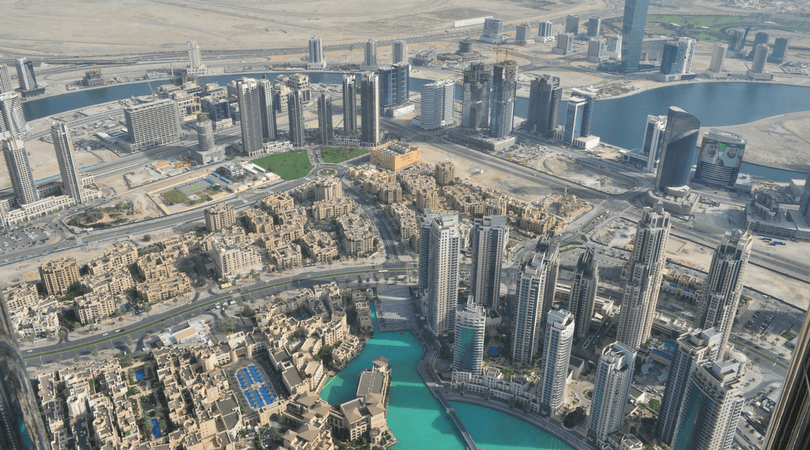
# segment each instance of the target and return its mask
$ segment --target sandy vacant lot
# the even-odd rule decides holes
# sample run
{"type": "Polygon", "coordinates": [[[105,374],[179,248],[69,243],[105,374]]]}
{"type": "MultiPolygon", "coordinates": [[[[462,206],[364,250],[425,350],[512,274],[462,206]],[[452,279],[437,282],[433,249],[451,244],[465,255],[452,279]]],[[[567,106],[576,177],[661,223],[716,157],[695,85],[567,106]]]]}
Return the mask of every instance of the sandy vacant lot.
{"type": "Polygon", "coordinates": [[[810,112],[799,112],[764,119],[750,123],[722,128],[723,129],[741,134],[747,138],[746,152],[743,159],[748,162],[803,171],[810,169],[810,151],[807,150],[810,145],[810,112]]]}

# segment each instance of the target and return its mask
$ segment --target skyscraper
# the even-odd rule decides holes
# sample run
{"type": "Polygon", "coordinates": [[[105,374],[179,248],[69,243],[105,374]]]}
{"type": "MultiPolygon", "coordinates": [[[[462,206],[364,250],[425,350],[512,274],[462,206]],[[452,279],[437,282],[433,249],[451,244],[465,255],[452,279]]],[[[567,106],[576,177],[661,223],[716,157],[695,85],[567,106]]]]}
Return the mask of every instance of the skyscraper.
{"type": "Polygon", "coordinates": [[[799,203],[799,213],[804,216],[807,221],[810,222],[810,173],[808,173],[803,194],[801,195],[799,203]]]}
{"type": "MultiPolygon", "coordinates": [[[[779,400],[773,410],[769,427],[762,448],[769,450],[797,450],[804,449],[810,440],[810,387],[807,380],[810,379],[810,314],[806,314],[805,320],[798,337],[798,343],[793,352],[793,357],[784,382],[779,400]]],[[[810,185],[805,189],[810,190],[810,185]]]]}
{"type": "Polygon", "coordinates": [[[634,349],[641,347],[649,337],[659,294],[666,260],[665,255],[670,226],[670,214],[663,211],[663,206],[659,203],[655,210],[646,207],[638,224],[631,257],[623,269],[624,289],[620,315],[617,331],[617,340],[634,349]]]}
{"type": "Polygon", "coordinates": [[[678,188],[688,185],[691,168],[700,128],[700,121],[683,109],[674,106],[669,108],[666,129],[656,177],[655,187],[657,191],[666,192],[666,188],[678,188]]]}
{"type": "Polygon", "coordinates": [[[263,133],[261,107],[259,91],[259,86],[257,80],[252,78],[242,78],[237,81],[237,94],[240,116],[241,133],[243,146],[243,151],[245,155],[251,155],[263,149],[263,133]]]}
{"type": "Polygon", "coordinates": [[[604,442],[608,435],[619,430],[623,423],[625,405],[627,404],[629,389],[633,379],[636,351],[620,342],[616,342],[607,346],[603,349],[597,366],[587,427],[587,437],[589,441],[604,442]]]}
{"type": "Polygon", "coordinates": [[[484,26],[484,32],[482,38],[482,40],[495,44],[499,44],[503,42],[503,20],[491,17],[485,19],[484,26]]]}
{"type": "Polygon", "coordinates": [[[500,291],[500,277],[506,244],[509,238],[509,229],[506,225],[506,216],[484,216],[483,218],[475,219],[471,237],[472,245],[472,267],[470,284],[475,303],[491,309],[497,309],[499,305],[500,291]]]}
{"type": "Polygon", "coordinates": [[[747,32],[743,29],[733,29],[730,33],[729,43],[729,47],[732,51],[739,52],[744,48],[746,37],[747,32]]]}
{"type": "MultiPolygon", "coordinates": [[[[458,298],[459,266],[460,238],[457,215],[444,214],[433,216],[431,221],[427,251],[427,292],[428,324],[434,335],[452,331],[454,326],[454,314],[458,298]]],[[[423,256],[420,252],[420,262],[423,256]]]]}
{"type": "Polygon", "coordinates": [[[26,58],[20,58],[16,60],[16,65],[18,76],[18,82],[21,91],[27,91],[39,88],[36,78],[32,61],[27,61],[26,58]]]}
{"type": "Polygon", "coordinates": [[[591,135],[594,115],[596,92],[588,89],[572,89],[572,95],[575,95],[585,99],[586,102],[583,110],[581,127],[580,132],[580,137],[587,137],[591,135]]]}
{"type": "Polygon", "coordinates": [[[743,286],[743,280],[753,244],[753,239],[750,231],[735,230],[730,233],[726,233],[723,240],[715,250],[707,278],[698,296],[698,313],[696,317],[696,326],[703,329],[713,327],[722,334],[721,348],[725,348],[728,342],[743,286]]]}
{"type": "Polygon", "coordinates": [[[694,180],[709,185],[723,187],[733,187],[736,183],[741,163],[745,152],[746,140],[742,135],[718,129],[711,129],[702,137],[694,180]]]}
{"type": "Polygon", "coordinates": [[[486,313],[484,308],[470,301],[465,306],[459,305],[455,313],[455,331],[453,351],[453,370],[467,372],[477,375],[481,373],[483,357],[486,326],[486,313]]]}
{"type": "Polygon", "coordinates": [[[662,61],[660,69],[660,73],[665,74],[685,74],[690,73],[695,46],[695,40],[688,38],[679,38],[678,40],[665,43],[662,57],[662,61]]]}
{"type": "Polygon", "coordinates": [[[318,118],[320,143],[323,145],[328,145],[332,140],[333,135],[332,114],[332,103],[331,96],[327,93],[323,92],[318,99],[318,118]]]}
{"type": "Polygon", "coordinates": [[[601,63],[607,59],[606,52],[606,40],[601,37],[590,38],[588,45],[587,61],[593,63],[601,63]]]}
{"type": "Polygon", "coordinates": [[[581,338],[586,336],[593,315],[596,295],[598,289],[599,279],[599,275],[598,262],[595,257],[595,251],[593,247],[587,247],[584,252],[580,255],[573,275],[569,300],[568,305],[568,309],[573,315],[576,327],[576,337],[581,338]]]}
{"type": "Polygon", "coordinates": [[[322,40],[320,36],[311,36],[308,41],[309,53],[309,62],[308,67],[317,68],[325,68],[325,62],[322,44],[322,40]]]}
{"type": "Polygon", "coordinates": [[[517,300],[514,307],[513,334],[512,338],[511,357],[514,364],[530,364],[538,351],[540,339],[543,332],[543,323],[548,310],[550,311],[556,289],[556,283],[559,270],[559,240],[555,237],[553,232],[549,232],[540,238],[530,259],[523,264],[516,289],[517,300]]]}
{"type": "Polygon", "coordinates": [[[399,64],[408,65],[408,46],[406,40],[394,40],[392,48],[392,64],[399,64]]]}
{"type": "Polygon", "coordinates": [[[537,392],[541,406],[544,410],[553,414],[557,412],[565,397],[567,383],[566,381],[575,328],[574,316],[564,309],[557,309],[548,312],[545,330],[545,343],[543,347],[537,392]]]}
{"type": "Polygon", "coordinates": [[[715,73],[719,73],[723,71],[723,67],[728,48],[728,44],[720,43],[719,42],[715,44],[710,65],[709,71],[715,73]]]}
{"type": "Polygon", "coordinates": [[[538,24],[538,36],[545,39],[547,38],[551,38],[553,34],[553,23],[550,21],[540,21],[538,24]]]}
{"type": "Polygon", "coordinates": [[[195,122],[198,138],[198,144],[201,152],[209,152],[215,148],[215,141],[213,128],[213,124],[207,114],[202,113],[198,115],[197,121],[195,122]]]}
{"type": "Polygon", "coordinates": [[[553,134],[560,121],[560,117],[562,93],[562,88],[560,84],[560,78],[544,74],[531,81],[529,105],[527,124],[530,130],[547,136],[553,134]]]}
{"type": "Polygon", "coordinates": [[[565,33],[570,33],[577,36],[579,29],[579,16],[573,15],[567,15],[565,23],[565,33]]]}
{"type": "Polygon", "coordinates": [[[739,372],[741,363],[737,361],[708,361],[699,365],[691,375],[684,395],[680,412],[673,439],[672,450],[717,450],[730,449],[734,441],[739,419],[745,399],[740,388],[739,372]]]}
{"type": "Polygon", "coordinates": [[[502,138],[511,134],[514,122],[514,109],[516,96],[517,80],[517,62],[513,60],[507,60],[495,63],[493,73],[493,82],[490,121],[490,136],[498,138],[502,138]]]}
{"type": "Polygon", "coordinates": [[[709,359],[714,359],[720,351],[721,334],[713,328],[704,330],[696,329],[680,336],[677,341],[672,357],[672,361],[669,367],[669,374],[666,384],[656,424],[656,434],[661,441],[668,445],[672,445],[672,440],[680,412],[685,391],[691,375],[700,364],[709,359]]]}
{"type": "Polygon", "coordinates": [[[430,233],[434,217],[439,217],[439,214],[426,209],[424,216],[420,219],[419,238],[418,279],[418,289],[426,299],[429,279],[429,269],[430,233]]]}
{"type": "Polygon", "coordinates": [[[20,95],[12,90],[4,93],[0,93],[0,138],[3,133],[7,132],[11,135],[16,135],[28,132],[28,127],[22,107],[22,100],[20,95]]]}
{"type": "Polygon", "coordinates": [[[13,92],[14,90],[8,67],[8,66],[0,63],[0,94],[8,92],[13,92]]]}
{"type": "MultiPolygon", "coordinates": [[[[790,38],[780,37],[775,39],[775,43],[773,47],[773,51],[771,55],[771,59],[773,63],[780,64],[786,60],[787,54],[789,48],[790,38]]],[[[2,70],[0,67],[0,77],[2,70]]]]}
{"type": "Polygon", "coordinates": [[[587,102],[585,98],[577,96],[571,96],[567,104],[564,138],[563,142],[568,145],[573,145],[575,140],[581,136],[584,113],[587,102]]]}
{"type": "Polygon", "coordinates": [[[664,44],[659,72],[666,75],[677,73],[677,63],[676,65],[678,50],[678,45],[676,41],[671,41],[664,44]]]}
{"type": "Polygon", "coordinates": [[[747,56],[750,58],[755,54],[756,49],[759,45],[763,45],[763,44],[767,46],[769,41],[769,36],[767,32],[760,31],[756,33],[754,41],[752,45],[752,49],[747,56]]]}
{"type": "Polygon", "coordinates": [[[305,127],[303,115],[303,97],[301,91],[295,90],[293,92],[289,93],[287,98],[288,104],[289,134],[293,147],[299,148],[305,146],[305,127]]]}
{"type": "Polygon", "coordinates": [[[370,39],[365,43],[364,52],[364,57],[363,70],[372,70],[376,69],[377,65],[377,44],[375,40],[370,39]]]}
{"type": "Polygon", "coordinates": [[[764,73],[765,69],[765,65],[767,61],[769,48],[767,44],[762,44],[755,46],[753,53],[753,59],[751,67],[751,72],[755,74],[760,74],[764,73]]]}
{"type": "Polygon", "coordinates": [[[380,103],[381,113],[386,113],[393,107],[401,105],[407,102],[409,98],[409,78],[410,66],[407,64],[393,64],[395,65],[382,67],[378,70],[380,95],[380,103]]]}
{"type": "Polygon", "coordinates": [[[431,83],[425,84],[421,87],[421,106],[420,127],[425,130],[434,130],[454,125],[454,104],[455,82],[451,77],[450,79],[440,80],[431,83]]]}
{"type": "Polygon", "coordinates": [[[25,363],[20,354],[14,339],[14,333],[7,315],[5,301],[0,306],[0,381],[0,429],[0,448],[7,450],[51,450],[48,430],[43,423],[36,393],[31,386],[25,363]]]}
{"type": "Polygon", "coordinates": [[[197,69],[203,66],[201,56],[201,51],[196,40],[187,40],[187,46],[189,58],[189,67],[192,69],[197,69]]]}
{"type": "Polygon", "coordinates": [[[645,130],[644,138],[641,150],[643,154],[648,157],[646,168],[646,172],[654,172],[662,151],[666,129],[667,116],[660,116],[648,115],[645,130]]]}
{"type": "Polygon", "coordinates": [[[492,80],[492,70],[491,66],[481,63],[472,63],[464,70],[463,79],[463,90],[461,126],[476,129],[481,128],[485,128],[489,126],[489,114],[492,80]]]}
{"type": "Polygon", "coordinates": [[[380,130],[379,111],[380,98],[379,97],[379,79],[377,73],[363,73],[360,91],[361,99],[361,141],[373,146],[379,143],[380,130]]]}
{"type": "Polygon", "coordinates": [[[628,73],[638,72],[641,56],[644,33],[646,27],[647,13],[649,6],[649,0],[625,0],[622,34],[621,61],[621,67],[623,72],[628,73]]]}
{"type": "Polygon", "coordinates": [[[343,76],[343,88],[342,92],[343,96],[343,114],[344,134],[349,135],[353,135],[357,133],[357,88],[355,75],[351,74],[347,74],[343,76]]]}
{"type": "Polygon", "coordinates": [[[124,115],[127,126],[130,151],[137,151],[151,148],[179,141],[181,136],[180,115],[177,101],[170,99],[159,99],[153,101],[129,106],[124,108],[124,115]]]}
{"type": "Polygon", "coordinates": [[[600,36],[601,26],[601,17],[590,17],[587,26],[588,30],[587,35],[592,38],[600,36]]]}
{"type": "Polygon", "coordinates": [[[13,137],[2,141],[3,150],[12,185],[13,191],[18,203],[22,205],[34,202],[39,199],[24,142],[20,138],[13,137]]]}
{"type": "Polygon", "coordinates": [[[275,105],[273,103],[274,96],[272,91],[273,83],[264,76],[257,81],[258,85],[259,103],[261,114],[262,137],[264,141],[271,141],[276,139],[277,128],[276,113],[275,105]]]}
{"type": "Polygon", "coordinates": [[[73,198],[77,204],[83,203],[81,182],[78,175],[74,159],[74,154],[69,130],[66,123],[54,122],[51,128],[51,133],[55,149],[58,164],[61,176],[63,189],[64,194],[73,198]]]}

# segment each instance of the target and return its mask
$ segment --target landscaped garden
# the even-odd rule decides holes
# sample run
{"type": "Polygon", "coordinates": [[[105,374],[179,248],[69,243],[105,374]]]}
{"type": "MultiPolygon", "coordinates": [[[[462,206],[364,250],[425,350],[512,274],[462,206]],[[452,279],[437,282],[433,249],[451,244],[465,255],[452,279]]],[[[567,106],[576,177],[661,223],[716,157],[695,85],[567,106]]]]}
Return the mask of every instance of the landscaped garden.
{"type": "Polygon", "coordinates": [[[368,153],[368,150],[360,148],[354,148],[345,147],[341,148],[325,148],[320,151],[324,162],[327,163],[339,163],[368,153]]]}
{"type": "Polygon", "coordinates": [[[285,180],[292,180],[304,177],[314,168],[309,159],[306,151],[294,151],[265,156],[252,161],[253,163],[278,175],[285,180]]]}

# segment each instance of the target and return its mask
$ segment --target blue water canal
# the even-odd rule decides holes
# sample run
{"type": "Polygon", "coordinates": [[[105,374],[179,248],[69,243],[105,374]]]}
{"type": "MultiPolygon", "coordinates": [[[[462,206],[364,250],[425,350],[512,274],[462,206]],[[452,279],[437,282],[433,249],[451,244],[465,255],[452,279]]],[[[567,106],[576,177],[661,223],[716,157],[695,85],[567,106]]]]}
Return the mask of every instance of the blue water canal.
{"type": "MultiPolygon", "coordinates": [[[[704,127],[731,126],[788,113],[810,110],[810,87],[765,83],[729,82],[702,82],[666,86],[623,97],[597,101],[592,133],[601,137],[602,141],[625,148],[630,149],[640,147],[647,115],[665,115],[670,106],[679,106],[696,116],[704,127]]],[[[144,81],[129,84],[77,91],[61,95],[26,101],[23,106],[28,121],[100,103],[119,100],[130,97],[150,94],[150,89],[144,81]]],[[[745,162],[741,164],[741,172],[783,182],[804,175],[798,172],[765,167],[745,162]]],[[[340,84],[343,76],[339,73],[302,72],[308,74],[312,83],[340,84]]],[[[223,85],[234,79],[244,76],[261,76],[261,74],[232,74],[219,76],[201,77],[201,83],[217,82],[223,85]]],[[[516,116],[525,118],[528,110],[528,98],[517,98],[515,110],[516,116]]],[[[410,88],[411,92],[418,92],[422,85],[434,81],[418,78],[410,78],[410,88]]],[[[461,99],[461,86],[456,85],[456,99],[461,99]]],[[[267,73],[268,78],[274,78],[281,73],[267,73]]]]}
{"type": "MultiPolygon", "coordinates": [[[[464,441],[440,403],[433,397],[416,370],[424,350],[411,332],[380,333],[377,327],[376,313],[372,305],[372,317],[374,321],[375,337],[368,341],[363,351],[345,368],[336,376],[331,379],[321,393],[321,397],[331,404],[338,404],[354,398],[360,371],[371,366],[373,359],[381,355],[390,360],[393,372],[393,378],[387,418],[388,424],[398,441],[395,450],[422,450],[426,449],[461,450],[465,448],[464,441]]],[[[456,402],[450,402],[478,446],[490,450],[570,450],[570,447],[555,437],[528,423],[504,413],[479,406],[456,402]]]]}

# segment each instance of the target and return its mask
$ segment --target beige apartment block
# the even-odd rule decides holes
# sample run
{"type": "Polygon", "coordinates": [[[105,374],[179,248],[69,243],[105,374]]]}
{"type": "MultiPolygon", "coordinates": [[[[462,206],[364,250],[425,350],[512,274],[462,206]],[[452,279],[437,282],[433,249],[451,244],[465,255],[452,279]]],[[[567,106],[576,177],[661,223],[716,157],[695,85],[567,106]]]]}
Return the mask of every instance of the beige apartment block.
{"type": "Polygon", "coordinates": [[[356,207],[351,199],[344,197],[333,200],[323,200],[314,202],[311,208],[311,212],[313,219],[318,221],[340,216],[349,213],[356,207]]]}
{"type": "Polygon", "coordinates": [[[338,217],[337,222],[340,235],[341,245],[346,255],[355,257],[368,254],[374,250],[374,235],[370,223],[365,221],[358,214],[349,214],[338,217]]]}
{"type": "Polygon", "coordinates": [[[305,234],[301,241],[302,247],[308,256],[318,263],[328,262],[338,257],[338,245],[330,236],[327,232],[320,230],[315,230],[305,234]]]}
{"type": "Polygon", "coordinates": [[[335,200],[344,197],[342,181],[338,178],[333,176],[320,176],[315,180],[304,184],[292,191],[293,197],[300,202],[312,201],[335,200]]]}
{"type": "Polygon", "coordinates": [[[74,311],[80,322],[84,325],[97,322],[102,319],[106,318],[117,311],[117,306],[115,301],[115,297],[105,292],[91,292],[75,298],[73,307],[74,311]]]}
{"type": "Polygon", "coordinates": [[[75,258],[61,258],[46,262],[39,269],[41,279],[46,291],[50,295],[55,295],[59,296],[64,295],[72,288],[77,286],[80,279],[78,267],[75,258]]]}
{"type": "Polygon", "coordinates": [[[423,213],[428,210],[436,211],[440,209],[439,197],[438,192],[435,186],[427,186],[420,189],[416,192],[416,205],[418,210],[423,213]]]}
{"type": "Polygon", "coordinates": [[[279,270],[283,270],[301,266],[302,262],[301,247],[291,242],[282,242],[272,248],[268,249],[267,253],[271,263],[273,265],[279,270]]]}
{"type": "Polygon", "coordinates": [[[5,304],[6,311],[9,315],[27,310],[29,308],[35,307],[40,302],[37,290],[36,285],[32,283],[22,283],[15,286],[5,286],[0,293],[5,304]]]}
{"type": "Polygon", "coordinates": [[[206,229],[209,233],[218,231],[232,226],[236,220],[236,213],[232,206],[229,202],[223,202],[204,209],[204,214],[206,229]]]}
{"type": "Polygon", "coordinates": [[[261,272],[263,268],[261,253],[257,248],[250,244],[232,245],[221,245],[215,244],[212,249],[211,254],[214,264],[220,277],[224,279],[231,279],[254,272],[261,272]]]}
{"type": "Polygon", "coordinates": [[[273,217],[265,211],[260,209],[250,209],[245,212],[245,217],[249,231],[253,233],[257,233],[264,234],[273,232],[275,228],[273,217]]]}
{"type": "Polygon", "coordinates": [[[139,276],[146,281],[153,281],[166,279],[171,277],[175,272],[174,264],[175,258],[169,255],[162,253],[150,253],[139,258],[136,265],[139,276]]]}
{"type": "Polygon", "coordinates": [[[139,285],[137,289],[138,294],[141,299],[150,303],[155,303],[167,300],[191,291],[191,286],[188,277],[183,273],[178,273],[175,277],[155,281],[147,282],[139,285]]]}
{"type": "Polygon", "coordinates": [[[455,167],[452,162],[447,161],[436,164],[434,171],[434,178],[436,179],[436,183],[440,186],[446,186],[454,183],[455,179],[455,167]]]}
{"type": "Polygon", "coordinates": [[[416,212],[410,209],[401,203],[398,203],[391,206],[391,213],[394,219],[394,222],[400,233],[400,238],[401,242],[410,244],[412,249],[418,249],[419,227],[419,220],[417,219],[416,212]]]}
{"type": "Polygon", "coordinates": [[[105,275],[111,271],[118,268],[132,265],[138,260],[138,251],[136,246],[130,242],[124,242],[107,251],[100,257],[90,260],[87,264],[90,275],[96,276],[105,275]]]}
{"type": "Polygon", "coordinates": [[[83,292],[106,292],[112,295],[117,295],[121,294],[135,286],[135,282],[127,266],[117,266],[103,274],[95,275],[89,275],[82,278],[81,285],[83,292]]]}
{"type": "Polygon", "coordinates": [[[275,193],[270,194],[261,200],[261,208],[267,211],[274,216],[280,211],[288,210],[294,208],[294,199],[286,192],[275,193]]]}

